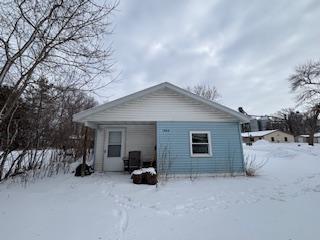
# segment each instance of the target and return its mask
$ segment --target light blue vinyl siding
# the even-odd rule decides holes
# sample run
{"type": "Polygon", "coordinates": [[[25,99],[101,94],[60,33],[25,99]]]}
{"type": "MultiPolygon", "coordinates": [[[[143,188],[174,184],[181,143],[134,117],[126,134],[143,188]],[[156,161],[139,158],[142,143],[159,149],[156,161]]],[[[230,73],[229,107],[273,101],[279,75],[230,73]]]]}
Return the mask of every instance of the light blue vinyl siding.
{"type": "Polygon", "coordinates": [[[173,174],[177,173],[184,174],[217,173],[236,173],[243,172],[243,156],[242,141],[240,135],[240,130],[239,123],[235,122],[157,122],[157,167],[159,172],[164,172],[173,174]],[[212,156],[208,157],[191,157],[190,152],[190,131],[211,131],[212,156]]]}

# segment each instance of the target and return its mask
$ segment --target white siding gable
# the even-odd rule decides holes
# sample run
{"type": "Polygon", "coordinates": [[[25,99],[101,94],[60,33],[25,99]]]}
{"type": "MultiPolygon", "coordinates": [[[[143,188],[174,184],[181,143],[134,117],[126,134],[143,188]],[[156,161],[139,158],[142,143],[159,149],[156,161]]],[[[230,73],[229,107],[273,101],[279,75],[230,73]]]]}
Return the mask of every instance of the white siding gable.
{"type": "Polygon", "coordinates": [[[238,121],[235,117],[228,114],[220,110],[214,108],[188,97],[182,95],[168,88],[164,88],[130,101],[92,114],[84,119],[87,121],[97,121],[101,122],[116,121],[238,121]]]}

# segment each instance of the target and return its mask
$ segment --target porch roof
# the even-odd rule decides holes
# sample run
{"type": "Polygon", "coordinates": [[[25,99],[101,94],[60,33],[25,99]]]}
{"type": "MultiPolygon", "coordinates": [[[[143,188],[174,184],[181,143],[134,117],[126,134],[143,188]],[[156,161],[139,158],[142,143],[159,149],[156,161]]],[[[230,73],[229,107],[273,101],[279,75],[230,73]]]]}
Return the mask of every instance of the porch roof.
{"type": "Polygon", "coordinates": [[[87,121],[86,120],[85,125],[91,128],[95,129],[99,126],[110,126],[127,125],[153,125],[157,123],[154,121],[103,121],[95,122],[91,121],[87,121]]]}

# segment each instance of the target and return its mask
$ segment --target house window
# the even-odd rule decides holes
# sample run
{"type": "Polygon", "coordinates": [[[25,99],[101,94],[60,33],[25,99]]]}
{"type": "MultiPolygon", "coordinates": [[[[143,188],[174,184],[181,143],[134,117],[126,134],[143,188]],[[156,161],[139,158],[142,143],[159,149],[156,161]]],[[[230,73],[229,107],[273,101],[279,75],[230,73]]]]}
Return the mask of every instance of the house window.
{"type": "Polygon", "coordinates": [[[274,142],[275,141],[274,137],[271,137],[271,141],[274,142]]]}
{"type": "Polygon", "coordinates": [[[191,156],[194,157],[207,157],[212,155],[211,142],[211,136],[210,131],[191,131],[190,134],[190,148],[191,156]]]}
{"type": "Polygon", "coordinates": [[[286,137],[284,137],[284,141],[287,142],[288,142],[288,138],[286,137]]]}

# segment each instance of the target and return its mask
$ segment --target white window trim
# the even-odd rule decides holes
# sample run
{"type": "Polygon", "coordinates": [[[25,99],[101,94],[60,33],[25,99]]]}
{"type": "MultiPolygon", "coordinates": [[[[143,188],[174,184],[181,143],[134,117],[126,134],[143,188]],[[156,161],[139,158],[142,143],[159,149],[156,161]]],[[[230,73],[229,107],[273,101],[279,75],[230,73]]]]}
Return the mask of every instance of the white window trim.
{"type": "Polygon", "coordinates": [[[211,135],[211,131],[191,131],[189,132],[190,142],[189,140],[190,144],[190,156],[193,157],[210,157],[212,156],[212,152],[211,135]],[[208,148],[209,152],[208,154],[198,154],[200,153],[194,154],[193,152],[192,143],[193,145],[192,140],[192,134],[199,134],[197,133],[202,134],[204,133],[208,135],[208,146],[209,144],[208,148]]]}

